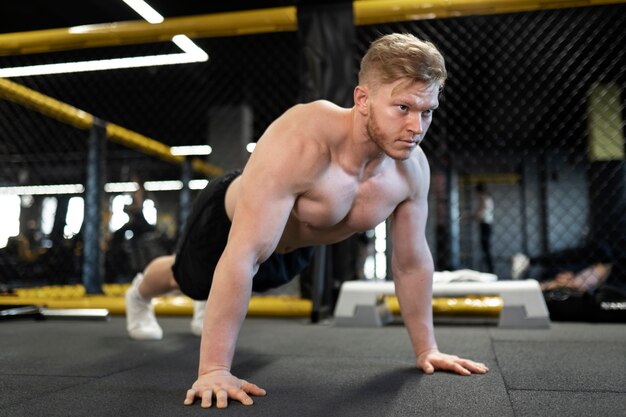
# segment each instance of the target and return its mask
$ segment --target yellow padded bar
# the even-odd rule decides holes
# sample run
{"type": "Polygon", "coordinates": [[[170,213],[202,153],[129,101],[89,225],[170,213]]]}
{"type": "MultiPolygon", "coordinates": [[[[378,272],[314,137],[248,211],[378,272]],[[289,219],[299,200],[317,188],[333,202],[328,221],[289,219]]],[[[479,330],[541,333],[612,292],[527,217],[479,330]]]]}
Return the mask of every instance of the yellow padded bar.
{"type": "Polygon", "coordinates": [[[545,0],[541,1],[521,0],[429,0],[425,1],[405,0],[355,0],[354,5],[354,17],[356,25],[367,25],[390,22],[418,20],[453,17],[534,11],[539,10],[582,7],[624,3],[624,0],[545,0]]]}
{"type": "MultiPolygon", "coordinates": [[[[0,305],[20,305],[24,304],[41,305],[51,309],[100,308],[108,309],[111,315],[125,315],[125,302],[124,295],[130,284],[103,284],[104,295],[87,295],[82,285],[50,286],[31,288],[15,289],[15,295],[6,295],[0,296],[0,305]]],[[[253,296],[250,301],[248,311],[248,316],[280,317],[307,317],[311,315],[312,301],[290,296],[253,296]]],[[[193,304],[191,299],[183,295],[169,295],[154,298],[155,311],[157,315],[193,315],[193,304]]]]}
{"type": "MultiPolygon", "coordinates": [[[[17,305],[24,304],[43,305],[50,309],[99,308],[105,308],[113,315],[125,315],[125,304],[124,295],[130,284],[103,284],[104,295],[86,295],[83,285],[53,286],[19,289],[15,289],[15,295],[8,295],[0,296],[0,305],[17,305]]],[[[471,317],[498,317],[503,308],[502,298],[498,296],[467,296],[463,297],[439,297],[433,298],[433,314],[440,316],[471,317]]],[[[279,317],[309,317],[312,309],[312,301],[290,296],[253,296],[250,301],[247,316],[279,317]]],[[[192,300],[184,295],[169,295],[154,299],[155,311],[157,315],[191,315],[193,311],[192,300]]],[[[400,314],[399,304],[395,296],[384,297],[388,308],[393,314],[400,314]]]]}
{"type": "Polygon", "coordinates": [[[87,130],[92,127],[94,119],[92,115],[65,103],[59,101],[16,83],[0,77],[0,98],[5,99],[35,110],[47,116],[80,129],[87,130]]]}
{"type": "MultiPolygon", "coordinates": [[[[432,301],[433,309],[433,314],[439,316],[480,317],[499,317],[503,307],[503,299],[499,296],[475,296],[470,295],[462,297],[434,297],[432,301]]],[[[393,296],[387,296],[384,300],[390,312],[395,315],[400,315],[400,307],[397,297],[393,296]]]]}
{"type": "Polygon", "coordinates": [[[4,34],[0,36],[0,55],[13,55],[77,49],[168,41],[177,34],[185,34],[191,38],[228,36],[297,30],[296,7],[288,7],[246,11],[210,14],[193,16],[168,18],[160,24],[153,24],[143,21],[133,21],[90,25],[66,28],[4,34]]]}
{"type": "MultiPolygon", "coordinates": [[[[0,98],[8,100],[29,108],[57,120],[83,130],[89,130],[93,125],[95,117],[84,111],[4,78],[0,78],[0,98]]],[[[169,146],[135,132],[112,123],[107,123],[106,132],[110,140],[128,147],[171,163],[180,164],[184,163],[184,157],[172,155],[169,146]]],[[[224,171],[218,167],[195,158],[192,162],[192,168],[196,171],[208,176],[219,176],[224,171]]]]}
{"type": "MultiPolygon", "coordinates": [[[[297,7],[286,7],[169,18],[159,24],[151,24],[144,21],[134,21],[89,25],[77,27],[0,34],[0,56],[36,53],[167,41],[177,34],[185,34],[192,38],[201,38],[265,33],[297,30],[297,7]]],[[[390,22],[489,14],[520,12],[551,9],[583,7],[624,3],[624,0],[547,0],[541,1],[517,0],[358,0],[353,3],[355,25],[366,25],[390,22]]]]}

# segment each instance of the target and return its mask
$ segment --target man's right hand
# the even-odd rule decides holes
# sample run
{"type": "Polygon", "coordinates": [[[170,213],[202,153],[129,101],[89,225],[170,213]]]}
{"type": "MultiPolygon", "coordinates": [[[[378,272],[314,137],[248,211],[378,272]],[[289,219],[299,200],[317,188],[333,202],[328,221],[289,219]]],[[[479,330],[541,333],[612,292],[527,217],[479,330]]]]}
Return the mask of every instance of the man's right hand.
{"type": "Polygon", "coordinates": [[[218,370],[199,376],[197,380],[187,392],[184,402],[185,405],[192,405],[198,397],[201,399],[201,407],[208,408],[212,406],[214,397],[216,401],[216,408],[226,408],[228,404],[228,399],[233,399],[238,401],[245,405],[252,405],[253,401],[250,395],[257,396],[264,396],[266,391],[256,385],[233,376],[229,371],[223,370],[218,370]]]}

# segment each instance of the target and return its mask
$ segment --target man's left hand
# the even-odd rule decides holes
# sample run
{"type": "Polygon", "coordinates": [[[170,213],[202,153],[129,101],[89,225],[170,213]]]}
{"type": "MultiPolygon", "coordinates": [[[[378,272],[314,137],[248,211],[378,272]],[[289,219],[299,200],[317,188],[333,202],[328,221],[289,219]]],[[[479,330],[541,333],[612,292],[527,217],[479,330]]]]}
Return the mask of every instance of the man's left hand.
{"type": "Polygon", "coordinates": [[[431,374],[439,370],[453,372],[462,375],[471,375],[472,373],[483,374],[487,373],[489,369],[484,364],[461,358],[457,356],[442,353],[435,349],[421,353],[417,358],[417,367],[427,374],[431,374]]]}

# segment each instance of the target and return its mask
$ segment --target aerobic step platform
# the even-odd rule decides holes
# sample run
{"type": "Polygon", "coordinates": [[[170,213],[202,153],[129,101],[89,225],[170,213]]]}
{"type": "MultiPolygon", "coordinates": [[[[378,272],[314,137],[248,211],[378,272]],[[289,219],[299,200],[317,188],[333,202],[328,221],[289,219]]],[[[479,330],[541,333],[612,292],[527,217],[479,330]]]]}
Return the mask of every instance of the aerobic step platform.
{"type": "MultiPolygon", "coordinates": [[[[433,283],[433,297],[456,297],[489,295],[502,297],[503,307],[498,318],[498,326],[504,328],[550,328],[550,320],[548,310],[538,282],[534,280],[525,280],[521,281],[465,282],[451,283],[433,283]]],[[[382,326],[392,321],[393,316],[384,298],[395,295],[395,287],[393,281],[347,281],[342,284],[334,314],[336,326],[373,327],[382,326]]]]}

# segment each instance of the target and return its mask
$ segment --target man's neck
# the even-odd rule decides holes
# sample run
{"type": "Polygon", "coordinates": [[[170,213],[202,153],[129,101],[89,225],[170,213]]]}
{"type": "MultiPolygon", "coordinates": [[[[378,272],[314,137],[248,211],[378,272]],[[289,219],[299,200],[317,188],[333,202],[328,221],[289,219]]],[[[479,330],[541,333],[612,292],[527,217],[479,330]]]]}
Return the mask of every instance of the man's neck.
{"type": "Polygon", "coordinates": [[[375,175],[380,170],[384,163],[389,157],[372,141],[367,132],[366,121],[356,108],[352,108],[350,115],[351,119],[351,127],[345,140],[341,150],[343,154],[341,160],[345,170],[361,178],[368,178],[375,175]]]}

